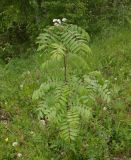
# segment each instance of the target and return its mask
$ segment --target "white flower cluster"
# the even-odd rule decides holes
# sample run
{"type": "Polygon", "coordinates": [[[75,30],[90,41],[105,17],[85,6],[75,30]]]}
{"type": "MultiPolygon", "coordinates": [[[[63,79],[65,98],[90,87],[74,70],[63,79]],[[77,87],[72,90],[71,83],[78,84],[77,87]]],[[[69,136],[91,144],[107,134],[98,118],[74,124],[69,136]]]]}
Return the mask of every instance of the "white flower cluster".
{"type": "Polygon", "coordinates": [[[58,26],[62,24],[63,21],[63,23],[67,21],[67,19],[66,18],[62,18],[62,20],[60,19],[53,19],[53,22],[55,26],[58,26]]]}

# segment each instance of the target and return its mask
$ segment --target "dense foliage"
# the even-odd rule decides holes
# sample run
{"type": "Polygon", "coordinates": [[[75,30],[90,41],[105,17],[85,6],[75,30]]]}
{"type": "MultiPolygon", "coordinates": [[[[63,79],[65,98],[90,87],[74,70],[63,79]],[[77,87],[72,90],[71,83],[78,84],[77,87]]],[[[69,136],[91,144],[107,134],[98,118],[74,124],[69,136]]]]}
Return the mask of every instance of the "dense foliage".
{"type": "Polygon", "coordinates": [[[55,17],[61,18],[66,17],[69,22],[76,24],[82,27],[88,31],[90,35],[94,35],[102,31],[102,32],[107,30],[107,27],[111,26],[115,24],[121,26],[130,25],[130,9],[131,7],[130,0],[89,0],[91,1],[85,0],[66,0],[66,2],[62,0],[5,0],[7,1],[2,0],[0,8],[0,22],[1,20],[0,29],[0,35],[1,33],[0,42],[1,46],[0,51],[0,57],[6,61],[8,61],[7,56],[11,58],[15,56],[28,55],[34,53],[35,43],[35,39],[41,31],[41,29],[47,25],[52,25],[52,19],[57,18],[55,17]]]}
{"type": "Polygon", "coordinates": [[[130,16],[130,11],[131,5],[129,0],[69,0],[65,1],[61,0],[2,0],[0,8],[0,18],[1,22],[0,27],[0,143],[0,160],[12,160],[16,159],[31,160],[126,160],[130,160],[131,154],[131,134],[130,136],[131,126],[130,122],[131,112],[130,108],[131,104],[131,72],[130,68],[131,60],[131,40],[130,27],[131,23],[130,16]]]}

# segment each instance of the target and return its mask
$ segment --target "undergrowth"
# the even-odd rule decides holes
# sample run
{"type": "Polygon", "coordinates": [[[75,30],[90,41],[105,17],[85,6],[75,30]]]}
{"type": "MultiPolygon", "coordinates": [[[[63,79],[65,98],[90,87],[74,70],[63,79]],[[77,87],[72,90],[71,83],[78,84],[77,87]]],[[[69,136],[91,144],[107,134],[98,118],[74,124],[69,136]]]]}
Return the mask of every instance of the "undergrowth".
{"type": "MultiPolygon", "coordinates": [[[[130,119],[131,113],[130,109],[131,103],[131,72],[130,68],[131,56],[131,38],[129,29],[121,29],[121,30],[110,33],[110,36],[106,34],[102,36],[95,37],[92,41],[90,45],[92,52],[91,62],[88,71],[84,76],[85,71],[84,69],[76,75],[75,66],[72,67],[68,72],[68,82],[66,83],[60,79],[55,79],[47,78],[47,74],[41,66],[45,60],[45,56],[40,53],[28,57],[28,59],[22,58],[11,59],[7,65],[0,61],[0,145],[0,160],[13,160],[19,158],[19,154],[17,153],[21,153],[21,159],[28,160],[62,160],[60,159],[67,160],[102,160],[122,159],[129,160],[131,155],[130,148],[131,148],[130,141],[130,119]],[[16,146],[12,146],[13,142],[19,142],[16,146]],[[69,76],[72,72],[74,76],[69,76]],[[32,102],[32,94],[34,100],[32,102]]],[[[60,65],[60,71],[64,71],[60,63],[60,65]]],[[[53,75],[54,70],[52,70],[53,75]]]]}

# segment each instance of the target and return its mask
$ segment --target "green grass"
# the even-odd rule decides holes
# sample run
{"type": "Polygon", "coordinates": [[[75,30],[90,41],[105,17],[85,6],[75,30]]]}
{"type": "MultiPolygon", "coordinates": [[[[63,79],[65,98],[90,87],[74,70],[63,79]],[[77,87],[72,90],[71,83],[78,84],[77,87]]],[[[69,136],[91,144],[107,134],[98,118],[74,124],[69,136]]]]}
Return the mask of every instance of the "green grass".
{"type": "MultiPolygon", "coordinates": [[[[16,159],[31,160],[52,160],[63,159],[61,154],[65,151],[59,153],[59,149],[55,146],[50,147],[48,143],[48,139],[39,122],[36,115],[36,104],[32,102],[32,95],[34,90],[38,88],[43,81],[44,80],[44,76],[40,68],[42,60],[38,55],[29,56],[28,59],[13,59],[6,65],[0,62],[0,117],[1,118],[0,125],[0,160],[12,160],[16,159]],[[18,141],[18,146],[14,147],[13,148],[12,143],[18,141]],[[23,153],[21,158],[16,157],[18,153],[23,153]],[[1,117],[2,115],[6,116],[4,122],[1,117]]],[[[93,114],[97,115],[95,120],[99,122],[90,124],[90,129],[92,124],[96,131],[95,135],[93,130],[89,129],[89,132],[87,133],[88,145],[88,149],[87,156],[84,152],[83,146],[81,146],[81,149],[77,155],[79,155],[78,160],[82,159],[80,155],[83,155],[83,160],[90,159],[94,156],[93,160],[94,159],[112,159],[115,157],[123,159],[128,160],[130,156],[130,148],[131,146],[129,142],[130,138],[130,119],[131,113],[130,109],[131,103],[131,67],[131,35],[129,29],[123,29],[117,32],[110,33],[109,36],[101,37],[96,37],[93,41],[92,39],[91,48],[93,53],[92,64],[92,70],[97,70],[101,72],[104,78],[109,80],[110,84],[113,89],[112,95],[113,99],[111,103],[111,110],[113,110],[112,115],[110,115],[110,111],[106,113],[101,112],[97,107],[93,114]],[[109,142],[111,144],[107,144],[106,140],[99,136],[103,130],[102,125],[105,126],[110,126],[110,130],[108,130],[112,136],[109,142]],[[114,131],[112,134],[112,130],[114,131]]],[[[103,129],[107,131],[106,127],[103,129]]]]}

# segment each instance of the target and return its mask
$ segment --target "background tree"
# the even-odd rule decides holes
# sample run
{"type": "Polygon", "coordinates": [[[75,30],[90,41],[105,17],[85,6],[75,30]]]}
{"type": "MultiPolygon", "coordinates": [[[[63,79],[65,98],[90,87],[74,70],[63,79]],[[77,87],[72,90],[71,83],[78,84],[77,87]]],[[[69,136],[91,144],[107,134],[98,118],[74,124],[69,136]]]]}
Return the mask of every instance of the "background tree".
{"type": "Polygon", "coordinates": [[[35,40],[38,35],[45,26],[52,24],[52,20],[56,17],[61,18],[66,17],[69,22],[76,24],[82,27],[88,31],[91,36],[106,30],[106,26],[115,26],[115,24],[119,24],[119,26],[123,26],[130,23],[130,5],[131,5],[129,0],[114,1],[108,0],[90,0],[92,1],[84,0],[54,0],[10,0],[4,1],[6,0],[1,0],[0,13],[0,18],[1,22],[0,27],[0,36],[1,50],[0,56],[4,59],[9,56],[9,57],[25,55],[32,53],[35,48],[35,40]],[[9,54],[9,47],[12,50],[9,54]],[[31,52],[31,48],[33,49],[31,52]]]}

